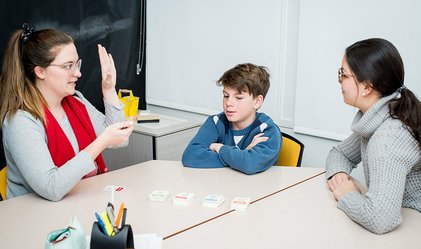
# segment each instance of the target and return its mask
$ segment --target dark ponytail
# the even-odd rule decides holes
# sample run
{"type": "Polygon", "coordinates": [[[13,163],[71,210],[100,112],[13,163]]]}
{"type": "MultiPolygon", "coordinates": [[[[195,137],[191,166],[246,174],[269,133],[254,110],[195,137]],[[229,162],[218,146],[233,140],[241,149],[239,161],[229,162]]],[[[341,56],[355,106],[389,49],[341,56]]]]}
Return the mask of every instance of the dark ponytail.
{"type": "Polygon", "coordinates": [[[417,97],[415,96],[413,92],[408,89],[404,87],[400,93],[400,98],[389,101],[390,113],[392,117],[400,120],[409,128],[413,136],[418,142],[421,149],[421,139],[420,135],[421,127],[421,103],[417,97]]]}

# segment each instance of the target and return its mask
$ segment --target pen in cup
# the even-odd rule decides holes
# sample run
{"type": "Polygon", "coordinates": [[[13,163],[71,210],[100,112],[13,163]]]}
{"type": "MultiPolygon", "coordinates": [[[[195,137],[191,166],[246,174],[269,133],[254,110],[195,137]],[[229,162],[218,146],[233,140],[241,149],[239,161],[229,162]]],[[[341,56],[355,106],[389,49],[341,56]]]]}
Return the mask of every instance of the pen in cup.
{"type": "Polygon", "coordinates": [[[121,227],[122,229],[125,225],[127,212],[127,208],[124,208],[123,212],[122,221],[121,227]]]}
{"type": "Polygon", "coordinates": [[[106,211],[105,211],[100,214],[100,217],[104,225],[105,230],[107,235],[110,236],[114,236],[115,234],[114,228],[111,223],[106,211]]]}
{"type": "Polygon", "coordinates": [[[111,203],[108,203],[110,204],[106,207],[106,211],[109,221],[110,219],[110,222],[113,227],[115,233],[118,233],[118,229],[115,222],[114,209],[111,203]]]}
{"type": "Polygon", "coordinates": [[[109,235],[108,234],[106,231],[105,226],[100,216],[96,211],[95,213],[96,219],[97,219],[100,230],[102,230],[102,231],[105,235],[109,235]]]}
{"type": "Polygon", "coordinates": [[[123,212],[124,208],[124,203],[121,203],[119,209],[117,217],[115,223],[117,227],[119,227],[123,212]]]}

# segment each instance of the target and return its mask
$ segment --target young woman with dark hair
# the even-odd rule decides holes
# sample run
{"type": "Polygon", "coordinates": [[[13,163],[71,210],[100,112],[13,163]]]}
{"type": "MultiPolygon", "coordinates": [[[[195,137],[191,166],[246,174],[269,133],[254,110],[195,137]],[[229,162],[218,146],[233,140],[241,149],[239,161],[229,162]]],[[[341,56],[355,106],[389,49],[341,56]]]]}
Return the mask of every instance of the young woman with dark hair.
{"type": "Polygon", "coordinates": [[[352,124],[352,135],[331,150],[328,156],[326,165],[328,185],[334,196],[338,201],[338,207],[342,210],[353,220],[367,229],[377,234],[381,234],[391,231],[402,222],[401,207],[411,208],[421,212],[421,103],[417,98],[404,84],[404,66],[398,51],[393,44],[383,39],[375,38],[359,41],[347,48],[343,57],[342,65],[338,72],[338,78],[342,91],[344,102],[359,109],[352,124]],[[362,193],[349,175],[361,161],[368,189],[366,193],[362,193]]]}

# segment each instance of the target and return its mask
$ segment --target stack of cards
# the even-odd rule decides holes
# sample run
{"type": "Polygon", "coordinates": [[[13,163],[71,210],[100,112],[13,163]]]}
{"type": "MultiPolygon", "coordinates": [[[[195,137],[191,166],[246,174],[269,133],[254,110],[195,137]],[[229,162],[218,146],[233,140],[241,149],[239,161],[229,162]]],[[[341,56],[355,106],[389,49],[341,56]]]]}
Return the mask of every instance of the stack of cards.
{"type": "Polygon", "coordinates": [[[102,190],[107,191],[111,191],[120,192],[124,190],[126,188],[122,186],[117,186],[109,185],[107,186],[102,190]]]}
{"type": "Polygon", "coordinates": [[[195,197],[195,194],[193,193],[182,192],[173,197],[173,204],[176,205],[188,206],[192,202],[195,197]]]}
{"type": "Polygon", "coordinates": [[[203,199],[202,205],[205,207],[213,207],[215,208],[220,206],[225,200],[225,199],[222,195],[210,194],[203,199]]]}
{"type": "Polygon", "coordinates": [[[168,197],[170,193],[170,191],[162,190],[154,190],[149,196],[149,200],[154,201],[164,202],[168,197]]]}
{"type": "Polygon", "coordinates": [[[160,121],[160,118],[158,114],[147,112],[143,112],[141,111],[138,116],[137,119],[137,123],[156,123],[160,121]]]}
{"type": "Polygon", "coordinates": [[[232,200],[231,205],[231,209],[240,210],[238,211],[243,211],[247,210],[248,207],[250,203],[250,198],[246,197],[236,197],[232,200]]]}
{"type": "Polygon", "coordinates": [[[122,186],[117,186],[110,185],[106,186],[103,190],[105,191],[109,191],[111,195],[110,197],[110,201],[109,202],[114,205],[114,196],[115,192],[120,192],[124,190],[126,188],[122,186]]]}

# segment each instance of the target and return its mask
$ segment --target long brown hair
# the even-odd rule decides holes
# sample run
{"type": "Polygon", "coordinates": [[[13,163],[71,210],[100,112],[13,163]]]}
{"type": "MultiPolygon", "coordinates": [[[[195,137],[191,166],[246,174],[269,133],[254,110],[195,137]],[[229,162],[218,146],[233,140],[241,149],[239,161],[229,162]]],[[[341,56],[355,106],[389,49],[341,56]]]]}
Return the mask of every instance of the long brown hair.
{"type": "Polygon", "coordinates": [[[55,58],[58,52],[58,47],[62,45],[73,43],[73,39],[65,33],[57,30],[48,29],[32,32],[28,32],[21,28],[13,33],[4,54],[3,66],[0,78],[0,95],[2,98],[0,109],[0,125],[2,125],[5,119],[13,117],[19,109],[26,111],[38,119],[45,121],[44,114],[44,106],[46,103],[44,98],[36,86],[35,81],[36,77],[34,71],[35,66],[47,67],[55,58]]]}

